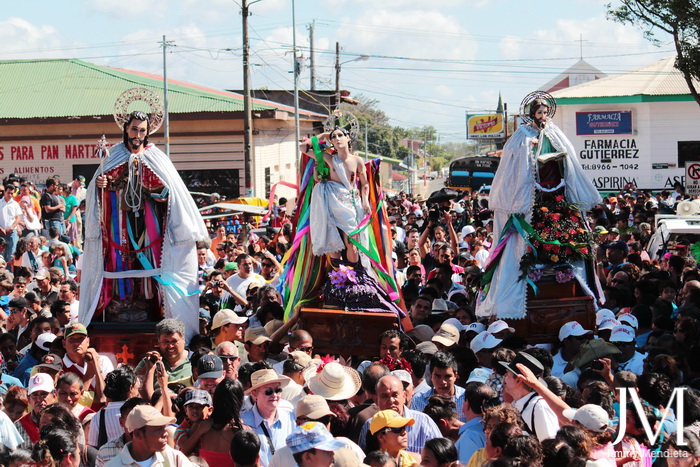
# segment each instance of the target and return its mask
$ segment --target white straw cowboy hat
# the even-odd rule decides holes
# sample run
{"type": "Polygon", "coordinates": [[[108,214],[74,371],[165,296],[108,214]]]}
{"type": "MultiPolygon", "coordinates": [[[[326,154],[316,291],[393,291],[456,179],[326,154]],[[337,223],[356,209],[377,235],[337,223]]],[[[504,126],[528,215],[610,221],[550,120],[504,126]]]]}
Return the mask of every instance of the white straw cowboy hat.
{"type": "Polygon", "coordinates": [[[272,369],[262,369],[255,372],[251,375],[251,388],[244,392],[246,395],[250,394],[253,390],[265,385],[275,383],[279,383],[281,388],[288,385],[290,381],[289,377],[278,375],[276,371],[272,369]]]}
{"type": "Polygon", "coordinates": [[[307,383],[308,387],[314,394],[319,395],[330,401],[336,401],[349,399],[357,393],[361,386],[361,381],[358,373],[353,369],[342,365],[336,362],[329,362],[323,367],[321,371],[307,378],[307,383]]]}

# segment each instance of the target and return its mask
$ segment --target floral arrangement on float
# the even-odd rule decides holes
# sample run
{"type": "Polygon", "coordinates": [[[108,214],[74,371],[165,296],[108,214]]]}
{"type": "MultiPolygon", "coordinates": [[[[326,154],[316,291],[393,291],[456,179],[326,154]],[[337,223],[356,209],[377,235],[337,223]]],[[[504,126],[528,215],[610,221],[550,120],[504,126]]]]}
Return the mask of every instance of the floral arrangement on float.
{"type": "Polygon", "coordinates": [[[528,241],[527,250],[520,263],[521,277],[526,278],[531,284],[540,283],[566,284],[572,282],[576,276],[571,263],[592,258],[591,244],[593,239],[590,231],[587,227],[583,215],[576,205],[568,203],[563,194],[554,195],[544,194],[536,201],[527,237],[528,241]]]}

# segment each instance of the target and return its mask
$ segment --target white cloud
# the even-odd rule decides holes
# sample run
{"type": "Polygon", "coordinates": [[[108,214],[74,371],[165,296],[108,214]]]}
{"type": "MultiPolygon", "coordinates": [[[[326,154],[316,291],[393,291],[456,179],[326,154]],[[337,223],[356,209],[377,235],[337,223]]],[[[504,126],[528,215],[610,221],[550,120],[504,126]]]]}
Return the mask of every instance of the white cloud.
{"type": "Polygon", "coordinates": [[[3,58],[10,59],[53,58],[62,58],[76,55],[70,48],[81,45],[77,42],[68,41],[58,32],[54,26],[47,25],[37,26],[21,18],[10,18],[0,23],[0,41],[3,45],[3,58]]]}
{"type": "Polygon", "coordinates": [[[113,0],[92,0],[89,2],[85,2],[85,7],[89,12],[108,15],[123,20],[133,19],[136,28],[141,24],[144,19],[151,21],[165,17],[168,6],[165,0],[141,0],[137,3],[131,4],[113,0]]]}

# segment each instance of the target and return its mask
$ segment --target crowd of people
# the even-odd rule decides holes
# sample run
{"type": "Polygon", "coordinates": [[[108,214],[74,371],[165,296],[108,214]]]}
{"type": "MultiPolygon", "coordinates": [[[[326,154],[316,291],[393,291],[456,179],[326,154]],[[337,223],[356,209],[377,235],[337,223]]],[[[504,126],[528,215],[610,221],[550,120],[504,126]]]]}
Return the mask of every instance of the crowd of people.
{"type": "Polygon", "coordinates": [[[488,200],[476,194],[428,201],[402,193],[386,200],[394,245],[392,259],[413,327],[407,334],[394,329],[382,333],[370,356],[344,355],[342,347],[329,355],[315,351],[313,332],[299,327],[296,312],[286,322],[279,292],[282,258],[294,239],[284,199],[276,206],[267,235],[210,224],[212,240],[197,244],[200,284],[199,334],[190,338],[182,322],[168,317],[155,325],[157,346],[133,366],[117,362],[91,345],[90,328],[77,322],[82,234],[79,205],[84,197],[84,179],[65,185],[50,178],[43,193],[29,183],[12,177],[6,179],[0,209],[4,263],[0,263],[1,374],[0,461],[3,465],[218,466],[435,466],[700,465],[700,366],[692,356],[697,352],[700,314],[700,276],[690,246],[680,244],[653,262],[645,249],[654,230],[654,215],[671,211],[683,192],[652,194],[628,188],[587,213],[596,241],[592,266],[601,284],[594,327],[588,329],[574,321],[562,325],[555,344],[531,345],[505,321],[478,320],[474,313],[479,284],[497,233],[493,232],[488,200]]]}

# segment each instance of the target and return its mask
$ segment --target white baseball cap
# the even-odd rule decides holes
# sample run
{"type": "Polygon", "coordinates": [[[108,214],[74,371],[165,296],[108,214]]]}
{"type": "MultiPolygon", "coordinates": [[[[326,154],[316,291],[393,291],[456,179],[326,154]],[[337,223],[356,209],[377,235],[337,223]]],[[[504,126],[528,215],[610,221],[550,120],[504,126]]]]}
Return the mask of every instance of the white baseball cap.
{"type": "Polygon", "coordinates": [[[38,373],[30,378],[28,388],[28,395],[30,395],[37,391],[44,391],[50,393],[55,390],[54,381],[51,375],[44,373],[38,373]]]}
{"type": "Polygon", "coordinates": [[[598,331],[607,330],[611,330],[615,328],[615,327],[619,325],[619,323],[616,319],[612,318],[606,318],[599,323],[597,327],[598,331]]]}
{"type": "Polygon", "coordinates": [[[625,325],[618,325],[613,328],[611,333],[610,342],[620,342],[627,343],[635,341],[636,334],[634,329],[632,327],[625,325]]]}
{"type": "Polygon", "coordinates": [[[491,333],[487,331],[482,331],[471,341],[470,346],[471,350],[476,353],[483,350],[489,350],[499,346],[503,339],[498,339],[491,333]]]}
{"type": "Polygon", "coordinates": [[[602,321],[609,318],[615,319],[615,314],[610,309],[604,308],[600,308],[596,313],[596,325],[599,326],[602,321]]]}
{"type": "Polygon", "coordinates": [[[576,336],[574,337],[582,336],[591,333],[593,331],[584,329],[582,325],[576,321],[570,321],[572,322],[565,323],[560,329],[558,336],[560,341],[562,341],[567,338],[571,336],[576,336]]]}
{"type": "Polygon", "coordinates": [[[464,226],[461,231],[460,238],[463,238],[470,234],[472,234],[475,232],[475,228],[473,226],[469,225],[465,226],[464,226]]]}
{"type": "Polygon", "coordinates": [[[512,333],[516,331],[513,327],[509,327],[506,321],[502,320],[497,320],[490,324],[487,331],[493,334],[507,330],[512,333]]]}
{"type": "Polygon", "coordinates": [[[478,322],[472,323],[464,329],[468,332],[472,331],[478,334],[484,331],[486,331],[486,327],[484,324],[478,322]]]}
{"type": "Polygon", "coordinates": [[[627,324],[636,330],[638,329],[638,320],[635,316],[630,313],[622,313],[624,314],[619,315],[617,319],[622,325],[622,323],[627,324]]]}
{"type": "Polygon", "coordinates": [[[214,316],[212,324],[212,329],[216,329],[225,325],[232,324],[242,324],[248,321],[247,317],[242,317],[237,314],[231,309],[224,308],[219,310],[214,316]]]}
{"type": "Polygon", "coordinates": [[[610,425],[610,420],[607,412],[601,406],[593,404],[587,404],[577,409],[570,408],[563,411],[563,415],[567,418],[578,422],[589,430],[600,433],[605,431],[610,425]]]}
{"type": "Polygon", "coordinates": [[[454,318],[449,318],[442,323],[445,324],[450,324],[457,328],[457,329],[460,333],[462,331],[467,327],[461,323],[458,319],[454,318]]]}
{"type": "Polygon", "coordinates": [[[460,336],[459,331],[454,325],[450,324],[443,323],[440,327],[437,333],[430,339],[434,342],[440,343],[446,347],[450,347],[458,343],[460,336]]]}
{"type": "Polygon", "coordinates": [[[37,346],[41,349],[45,351],[49,351],[51,343],[55,340],[57,336],[52,333],[42,333],[37,337],[35,342],[37,346]]]}

